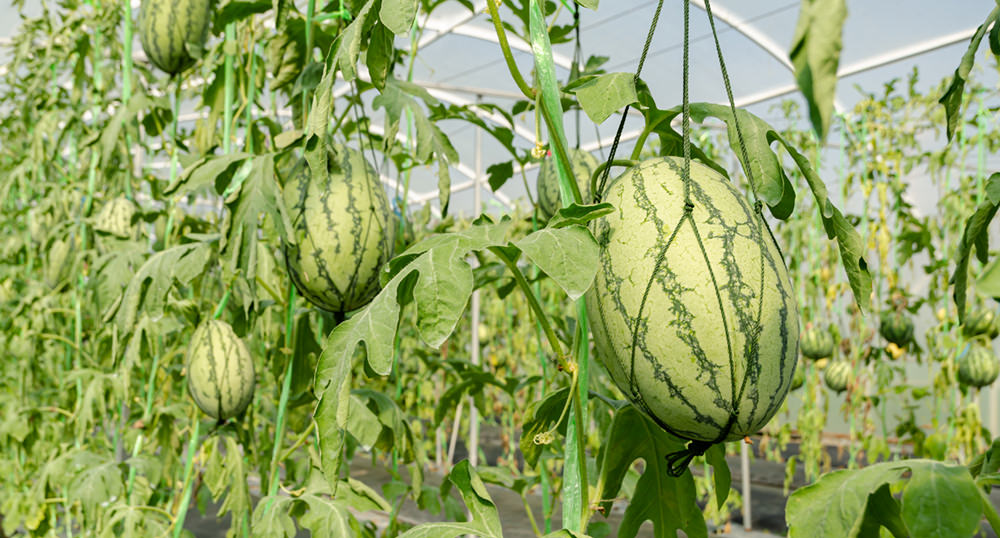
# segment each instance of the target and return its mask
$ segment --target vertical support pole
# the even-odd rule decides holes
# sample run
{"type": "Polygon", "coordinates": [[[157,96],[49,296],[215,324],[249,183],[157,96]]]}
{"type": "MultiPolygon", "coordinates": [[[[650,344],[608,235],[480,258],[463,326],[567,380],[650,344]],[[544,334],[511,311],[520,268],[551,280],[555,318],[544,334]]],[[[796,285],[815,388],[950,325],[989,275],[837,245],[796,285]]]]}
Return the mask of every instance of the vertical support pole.
{"type": "MultiPolygon", "coordinates": [[[[480,310],[480,292],[476,288],[472,293],[470,308],[471,312],[471,362],[476,365],[480,365],[480,344],[479,340],[480,310]]],[[[473,212],[475,218],[482,209],[482,204],[480,186],[482,175],[482,129],[476,129],[475,138],[474,170],[473,187],[474,207],[473,212]]],[[[474,466],[478,466],[479,446],[479,419],[478,410],[470,396],[468,404],[470,410],[469,417],[469,461],[474,466]]],[[[481,96],[477,96],[477,102],[481,101],[481,96]]]]}
{"type": "Polygon", "coordinates": [[[749,451],[748,444],[744,442],[740,443],[741,451],[741,474],[743,505],[743,514],[744,528],[747,532],[752,530],[752,523],[750,473],[749,451]]]}

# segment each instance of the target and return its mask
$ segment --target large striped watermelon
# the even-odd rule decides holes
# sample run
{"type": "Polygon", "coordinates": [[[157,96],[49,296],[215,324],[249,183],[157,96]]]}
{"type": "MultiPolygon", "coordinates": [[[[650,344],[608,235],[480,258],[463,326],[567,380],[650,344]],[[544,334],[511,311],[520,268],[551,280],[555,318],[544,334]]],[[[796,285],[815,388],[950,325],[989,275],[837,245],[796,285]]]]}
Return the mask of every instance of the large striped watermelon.
{"type": "Polygon", "coordinates": [[[379,290],[379,270],[392,255],[396,229],[391,218],[388,199],[375,170],[358,151],[344,146],[331,146],[328,156],[330,172],[324,177],[314,179],[304,159],[293,171],[284,186],[284,200],[290,211],[296,242],[285,249],[286,260],[291,278],[301,295],[317,306],[331,312],[348,312],[366,305],[379,290]]]}
{"type": "Polygon", "coordinates": [[[139,34],[142,47],[146,54],[154,65],[168,74],[176,75],[194,63],[194,57],[199,56],[211,23],[211,16],[214,0],[143,0],[139,20],[139,34]]]}
{"type": "Polygon", "coordinates": [[[197,328],[189,344],[186,367],[189,393],[200,409],[208,415],[220,421],[240,415],[252,401],[255,385],[254,364],[247,346],[235,333],[228,323],[218,320],[210,320],[197,328]]]}
{"type": "Polygon", "coordinates": [[[958,379],[964,384],[979,388],[991,385],[997,378],[1000,373],[1000,363],[994,353],[983,345],[974,345],[957,361],[958,369],[958,379]]]}
{"type": "MultiPolygon", "coordinates": [[[[552,217],[562,206],[558,173],[554,155],[550,155],[544,159],[539,170],[537,181],[537,202],[543,218],[547,219],[552,217]]],[[[598,160],[590,153],[579,149],[571,149],[569,154],[574,174],[584,203],[590,203],[590,190],[591,175],[599,164],[598,160]]]]}
{"type": "Polygon", "coordinates": [[[600,247],[600,268],[586,300],[597,354],[628,398],[667,431],[689,440],[708,442],[740,439],[761,429],[778,410],[791,385],[798,358],[798,312],[787,270],[775,241],[761,216],[730,181],[706,166],[691,162],[690,213],[685,210],[683,159],[664,157],[644,161],[610,182],[602,198],[616,207],[614,212],[592,222],[591,228],[600,247]]]}

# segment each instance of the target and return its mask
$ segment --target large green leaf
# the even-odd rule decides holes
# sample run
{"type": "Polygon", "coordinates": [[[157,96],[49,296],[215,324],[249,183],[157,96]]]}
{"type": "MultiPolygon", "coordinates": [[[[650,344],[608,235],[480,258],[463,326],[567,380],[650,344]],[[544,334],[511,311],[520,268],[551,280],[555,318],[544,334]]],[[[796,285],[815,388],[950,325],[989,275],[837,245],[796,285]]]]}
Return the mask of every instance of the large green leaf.
{"type": "Polygon", "coordinates": [[[416,139],[413,143],[413,156],[417,162],[426,163],[433,157],[438,165],[438,181],[439,201],[443,215],[447,213],[450,197],[451,184],[449,166],[460,161],[459,155],[444,132],[430,119],[415,98],[422,100],[426,106],[433,108],[439,106],[439,102],[424,89],[416,84],[396,79],[390,76],[387,80],[381,94],[374,99],[372,105],[375,109],[384,108],[386,112],[386,141],[393,140],[398,132],[404,110],[409,110],[414,123],[416,139]]]}
{"type": "Polygon", "coordinates": [[[983,514],[976,485],[966,467],[927,460],[910,461],[908,466],[912,474],[902,494],[902,516],[912,536],[924,538],[946,538],[975,535],[983,514]]]}
{"type": "Polygon", "coordinates": [[[856,302],[862,310],[869,311],[871,307],[872,278],[864,256],[866,248],[859,234],[851,224],[829,199],[825,184],[812,167],[806,158],[774,131],[768,134],[780,142],[792,157],[813,193],[828,239],[836,239],[841,257],[841,263],[845,270],[856,302]]]}
{"type": "Polygon", "coordinates": [[[228,513],[238,515],[250,510],[252,505],[246,477],[247,470],[239,441],[230,431],[207,439],[202,445],[201,449],[205,455],[204,481],[212,495],[213,500],[223,499],[216,516],[221,517],[228,513]]]}
{"type": "Polygon", "coordinates": [[[559,228],[544,228],[514,243],[521,251],[545,273],[551,276],[567,294],[574,301],[582,296],[590,287],[597,272],[591,273],[586,266],[579,267],[580,260],[598,259],[599,248],[589,229],[576,225],[559,228]]]}
{"type": "Polygon", "coordinates": [[[964,96],[964,87],[975,61],[975,57],[983,38],[986,34],[988,28],[1000,18],[1000,6],[995,6],[985,21],[977,30],[971,39],[970,44],[963,56],[945,93],[939,101],[945,107],[947,122],[947,136],[950,141],[960,121],[961,109],[964,96]]]}
{"type": "Polygon", "coordinates": [[[72,466],[75,473],[73,478],[68,484],[67,495],[71,503],[78,502],[82,504],[86,513],[94,513],[97,506],[111,503],[116,499],[121,497],[124,491],[124,486],[121,469],[110,453],[100,455],[93,452],[83,451],[73,457],[72,466]]]}
{"type": "Polygon", "coordinates": [[[790,58],[795,70],[797,83],[808,103],[810,118],[820,141],[826,138],[832,115],[838,77],[837,73],[842,45],[842,31],[847,12],[845,0],[803,0],[800,4],[800,15],[790,51],[790,58]]]}
{"type": "Polygon", "coordinates": [[[379,15],[382,23],[395,34],[402,34],[410,30],[413,24],[419,5],[419,0],[382,0],[379,15]]]}
{"type": "Polygon", "coordinates": [[[124,292],[116,317],[120,332],[127,334],[132,328],[140,312],[144,312],[154,318],[162,315],[168,293],[175,283],[185,285],[203,273],[210,257],[212,250],[207,243],[198,242],[179,245],[153,255],[143,264],[129,282],[124,292]]]}
{"type": "Polygon", "coordinates": [[[638,98],[635,85],[635,76],[629,73],[617,72],[598,76],[577,86],[573,90],[586,114],[593,122],[599,124],[606,120],[610,115],[626,106],[637,102],[638,98]]]}
{"type": "MultiPolygon", "coordinates": [[[[506,218],[497,224],[483,218],[470,228],[459,232],[433,235],[415,245],[389,263],[383,275],[383,289],[369,304],[335,328],[327,339],[317,365],[315,387],[318,402],[315,417],[319,431],[323,468],[328,477],[336,477],[346,420],[351,360],[360,344],[364,344],[368,365],[375,374],[386,375],[391,371],[395,336],[402,306],[412,301],[416,303],[417,326],[421,339],[430,347],[439,347],[455,329],[470,299],[474,284],[473,271],[467,260],[470,253],[499,247],[516,259],[521,251],[507,238],[512,222],[506,218]]],[[[597,268],[596,250],[585,245],[586,241],[594,242],[589,232],[581,236],[582,227],[569,227],[558,229],[558,236],[552,230],[535,232],[556,237],[569,237],[578,250],[574,264],[545,263],[549,275],[555,282],[568,285],[567,294],[577,292],[581,282],[592,280],[597,268]]],[[[532,239],[533,233],[522,240],[532,245],[547,241],[532,239]]],[[[532,254],[541,260],[541,253],[532,254]]]]}
{"type": "Polygon", "coordinates": [[[356,78],[356,66],[360,53],[363,36],[368,14],[375,0],[368,0],[355,15],[355,18],[342,33],[338,42],[334,58],[334,66],[340,70],[345,81],[350,82],[356,78]]]}
{"type": "Polygon", "coordinates": [[[502,538],[500,519],[495,505],[486,489],[485,485],[467,460],[463,460],[455,465],[447,479],[458,489],[472,519],[466,522],[430,523],[419,525],[400,535],[400,538],[450,538],[465,534],[477,535],[483,538],[502,538]]]}
{"type": "MultiPolygon", "coordinates": [[[[951,282],[954,287],[953,296],[957,306],[960,322],[964,322],[966,298],[969,272],[969,265],[974,248],[976,255],[980,262],[986,264],[989,260],[989,225],[995,216],[1000,205],[991,199],[984,201],[968,219],[958,246],[956,267],[951,277],[951,282]]],[[[989,177],[987,191],[990,192],[1000,184],[1000,173],[996,173],[989,177]]]]}
{"type": "Polygon", "coordinates": [[[234,180],[224,191],[225,202],[229,210],[222,224],[224,235],[221,245],[224,265],[230,275],[239,275],[251,291],[251,296],[256,297],[257,270],[260,263],[257,259],[262,217],[268,218],[281,241],[288,241],[292,227],[275,175],[273,153],[250,158],[245,165],[247,172],[245,178],[239,181],[234,180]]]}
{"type": "MultiPolygon", "coordinates": [[[[685,449],[683,442],[671,436],[647,418],[632,405],[617,410],[605,444],[601,466],[601,481],[604,485],[599,499],[616,499],[626,474],[638,458],[645,462],[645,468],[636,485],[632,498],[627,507],[617,534],[618,538],[632,538],[636,536],[641,525],[647,520],[653,523],[655,538],[674,538],[681,529],[690,538],[707,537],[707,529],[701,510],[697,504],[698,498],[692,475],[688,471],[679,477],[672,476],[667,469],[666,455],[685,449]]],[[[609,514],[613,501],[602,501],[603,514],[609,514]]]]}
{"type": "Polygon", "coordinates": [[[862,469],[837,471],[824,475],[816,482],[793,492],[785,508],[790,537],[839,538],[846,537],[879,538],[881,526],[897,537],[948,537],[973,536],[983,515],[979,491],[968,469],[963,466],[930,460],[914,459],[875,464],[862,469]],[[903,480],[901,502],[889,494],[889,487],[903,480]]]}
{"type": "Polygon", "coordinates": [[[786,504],[786,518],[789,529],[789,537],[845,538],[859,535],[869,497],[884,484],[896,481],[905,473],[906,469],[897,465],[877,464],[861,470],[840,470],[823,475],[818,481],[793,492],[786,504]]]}
{"type": "Polygon", "coordinates": [[[725,458],[726,450],[726,443],[719,443],[711,446],[706,452],[705,455],[706,462],[710,464],[713,468],[713,481],[715,492],[717,507],[721,509],[729,495],[731,484],[731,471],[725,458]]]}

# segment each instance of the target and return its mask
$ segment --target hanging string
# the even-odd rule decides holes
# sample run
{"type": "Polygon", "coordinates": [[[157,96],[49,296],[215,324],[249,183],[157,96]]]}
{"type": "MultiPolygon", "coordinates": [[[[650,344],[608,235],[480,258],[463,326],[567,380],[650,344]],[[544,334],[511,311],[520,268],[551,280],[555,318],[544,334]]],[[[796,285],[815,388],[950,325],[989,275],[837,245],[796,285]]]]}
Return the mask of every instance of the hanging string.
{"type": "MultiPolygon", "coordinates": [[[[744,163],[749,163],[750,161],[747,150],[734,101],[731,85],[718,37],[713,14],[711,8],[710,0],[705,0],[705,10],[708,17],[724,83],[728,100],[733,117],[734,125],[742,158],[744,163]]],[[[760,209],[760,202],[756,195],[754,187],[755,183],[752,168],[748,165],[745,171],[751,186],[751,191],[757,203],[758,209],[760,209]]],[[[686,34],[684,39],[687,40],[686,34]]]]}
{"type": "MultiPolygon", "coordinates": [[[[602,174],[598,187],[592,195],[595,203],[601,202],[601,197],[608,180],[612,163],[616,153],[628,114],[631,106],[627,105],[623,111],[619,125],[607,159],[607,163],[602,174]]],[[[663,5],[663,0],[659,0],[648,32],[634,77],[633,82],[638,84],[641,72],[647,56],[663,5]]]]}
{"type": "MultiPolygon", "coordinates": [[[[691,440],[685,448],[666,455],[667,472],[674,476],[680,476],[686,471],[694,457],[703,455],[708,448],[726,440],[738,420],[739,404],[746,389],[749,376],[744,375],[739,387],[736,386],[735,369],[732,359],[732,344],[729,340],[729,324],[724,310],[718,284],[693,215],[694,206],[691,200],[692,181],[690,176],[691,146],[689,87],[690,30],[689,24],[690,0],[684,0],[684,15],[682,89],[682,123],[684,206],[684,212],[675,229],[674,235],[685,221],[689,221],[694,236],[701,251],[714,287],[722,316],[723,330],[730,348],[730,386],[732,397],[728,420],[713,441],[691,440]]],[[[720,46],[709,0],[705,0],[705,6],[715,43],[740,149],[744,162],[749,162],[746,147],[740,126],[728,76],[720,46]]],[[[756,356],[759,344],[759,326],[752,330],[745,356],[756,356]]],[[[766,229],[773,244],[777,243],[761,213],[762,204],[758,199],[755,204],[762,226],[766,229]]],[[[658,268],[674,236],[662,250],[657,261],[658,268]]],[[[751,186],[754,182],[750,168],[746,170],[751,186]]],[[[761,255],[759,271],[764,272],[764,256],[761,255]]],[[[762,301],[758,306],[758,320],[763,306],[762,301]]],[[[650,278],[649,285],[653,282],[657,269],[650,278]]],[[[747,364],[746,371],[753,366],[747,364]]]]}

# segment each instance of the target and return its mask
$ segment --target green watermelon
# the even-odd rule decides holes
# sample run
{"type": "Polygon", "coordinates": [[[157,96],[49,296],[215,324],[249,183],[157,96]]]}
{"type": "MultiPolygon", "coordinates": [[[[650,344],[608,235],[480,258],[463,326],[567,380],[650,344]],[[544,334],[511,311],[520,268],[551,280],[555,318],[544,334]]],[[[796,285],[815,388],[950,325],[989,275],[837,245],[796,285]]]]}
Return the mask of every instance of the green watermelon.
{"type": "Polygon", "coordinates": [[[816,327],[807,328],[801,335],[799,344],[803,356],[814,360],[831,357],[834,350],[834,340],[832,335],[828,329],[816,327]]]}
{"type": "Polygon", "coordinates": [[[65,241],[61,239],[55,239],[50,245],[47,255],[47,264],[45,268],[45,282],[47,286],[54,289],[66,280],[70,275],[73,265],[73,260],[71,257],[72,245],[71,241],[65,241]]]}
{"type": "Polygon", "coordinates": [[[292,280],[301,295],[318,307],[331,312],[347,312],[360,308],[369,302],[379,290],[379,269],[391,258],[394,247],[396,228],[393,224],[388,199],[376,171],[357,150],[341,146],[332,146],[328,151],[329,172],[325,177],[313,178],[305,161],[300,161],[284,185],[284,202],[289,209],[296,243],[286,245],[285,253],[287,266],[292,280]]]}
{"type": "Polygon", "coordinates": [[[997,326],[997,318],[995,313],[992,309],[983,308],[971,312],[966,316],[964,324],[962,326],[962,333],[967,337],[974,337],[982,335],[986,335],[991,339],[996,337],[995,331],[997,326]]]}
{"type": "Polygon", "coordinates": [[[200,409],[208,415],[219,420],[225,420],[242,414],[252,400],[255,387],[254,363],[246,344],[235,333],[228,323],[218,320],[209,320],[196,330],[189,344],[186,367],[189,393],[200,409]]]}
{"type": "Polygon", "coordinates": [[[880,321],[880,325],[879,329],[880,333],[885,340],[901,347],[906,345],[912,341],[914,333],[914,325],[912,320],[906,313],[899,311],[888,311],[881,314],[880,321]]]}
{"type": "Polygon", "coordinates": [[[922,454],[918,454],[918,457],[924,457],[940,461],[944,461],[947,457],[948,450],[949,446],[947,434],[939,431],[927,435],[922,444],[922,454]]]}
{"type": "Polygon", "coordinates": [[[851,378],[853,374],[853,370],[851,364],[846,361],[841,360],[831,362],[824,371],[824,380],[827,386],[832,390],[839,393],[845,391],[848,387],[851,378]]]}
{"type": "Polygon", "coordinates": [[[958,369],[958,380],[964,384],[979,388],[991,385],[997,378],[1000,373],[1000,363],[991,349],[981,345],[974,345],[957,361],[958,369]]]}
{"type": "Polygon", "coordinates": [[[805,381],[805,369],[802,364],[797,364],[793,376],[791,384],[790,390],[796,390],[804,385],[805,381]]]}
{"type": "MultiPolygon", "coordinates": [[[[550,155],[543,160],[537,178],[537,203],[543,218],[550,219],[562,206],[558,174],[555,155],[550,155]]],[[[584,203],[589,203],[591,196],[590,182],[592,174],[599,164],[598,160],[590,153],[579,149],[571,149],[569,155],[577,183],[584,203]]]]}
{"type": "Polygon", "coordinates": [[[586,300],[597,355],[626,396],[666,431],[688,440],[708,442],[740,439],[761,429],[780,407],[791,385],[798,353],[798,310],[785,264],[765,221],[730,180],[698,162],[691,162],[690,179],[691,213],[685,212],[683,159],[663,157],[644,161],[610,182],[602,199],[616,207],[616,211],[593,221],[590,228],[600,247],[600,267],[586,300]]]}
{"type": "Polygon", "coordinates": [[[138,31],[142,47],[151,62],[161,70],[171,75],[179,73],[194,63],[194,57],[200,56],[211,23],[214,0],[143,0],[138,23],[138,31]]]}
{"type": "Polygon", "coordinates": [[[124,197],[117,197],[105,203],[96,217],[95,216],[93,226],[96,231],[108,234],[122,238],[131,238],[133,229],[132,220],[136,212],[136,207],[133,202],[124,197]]]}

